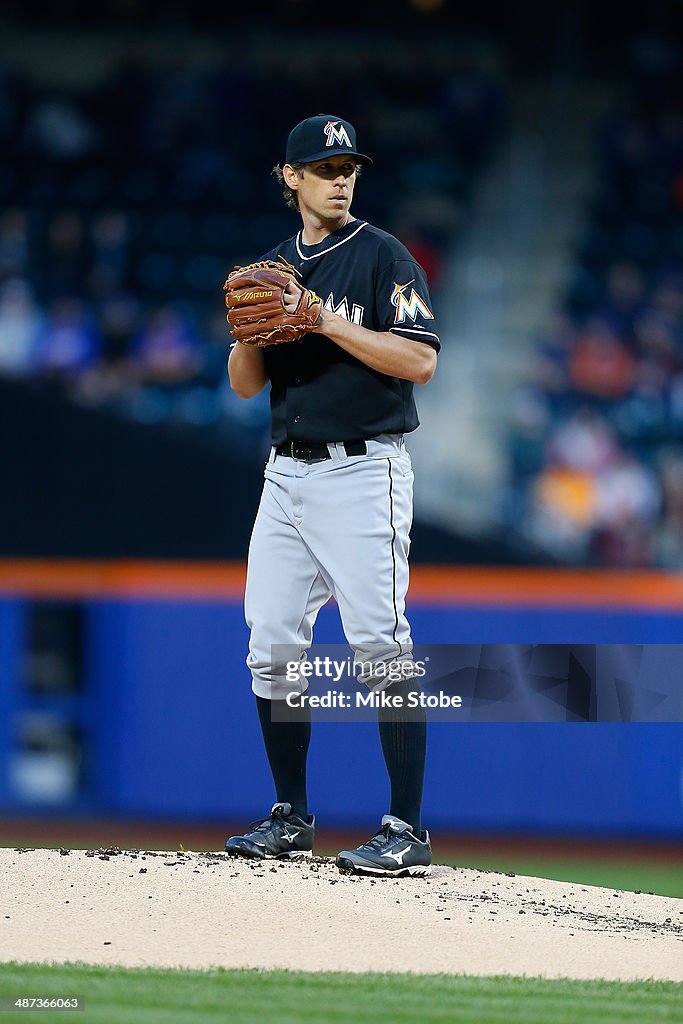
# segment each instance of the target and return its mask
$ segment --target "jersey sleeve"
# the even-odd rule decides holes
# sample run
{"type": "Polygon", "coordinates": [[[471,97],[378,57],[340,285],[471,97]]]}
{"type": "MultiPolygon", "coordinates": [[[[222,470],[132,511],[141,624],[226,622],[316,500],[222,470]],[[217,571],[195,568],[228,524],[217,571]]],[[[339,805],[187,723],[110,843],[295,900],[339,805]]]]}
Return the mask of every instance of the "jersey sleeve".
{"type": "Polygon", "coordinates": [[[396,258],[379,267],[377,290],[377,311],[380,330],[388,331],[432,345],[438,353],[441,346],[431,302],[426,276],[422,267],[412,259],[396,258]]]}

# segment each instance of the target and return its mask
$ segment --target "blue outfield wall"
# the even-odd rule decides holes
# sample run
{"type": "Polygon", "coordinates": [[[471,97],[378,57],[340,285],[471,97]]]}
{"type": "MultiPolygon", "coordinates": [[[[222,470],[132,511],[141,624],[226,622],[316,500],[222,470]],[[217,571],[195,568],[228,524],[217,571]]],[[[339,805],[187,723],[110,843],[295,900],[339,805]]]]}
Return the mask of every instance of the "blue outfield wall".
{"type": "MultiPolygon", "coordinates": [[[[248,635],[240,604],[193,604],[128,603],[93,606],[90,613],[100,637],[93,645],[91,672],[107,711],[100,724],[100,790],[106,804],[120,813],[236,819],[257,816],[272,799],[272,785],[262,748],[249,676],[244,663],[248,635]]],[[[683,726],[676,724],[430,724],[424,819],[442,829],[539,831],[561,833],[683,835],[681,784],[683,764],[683,726]]],[[[418,607],[411,612],[415,638],[423,642],[676,642],[681,636],[681,619],[640,615],[418,607]]],[[[371,723],[315,722],[310,755],[310,801],[322,825],[374,822],[387,807],[388,787],[375,726],[371,723]]],[[[321,611],[314,636],[317,643],[343,643],[337,610],[330,605],[321,611]]]]}
{"type": "MultiPolygon", "coordinates": [[[[92,600],[87,603],[85,687],[80,714],[84,732],[87,809],[93,813],[146,818],[236,822],[265,814],[274,796],[263,749],[245,660],[248,637],[241,602],[92,600]]],[[[431,722],[429,734],[423,820],[431,828],[445,830],[660,838],[682,837],[683,724],[499,724],[431,722]]],[[[428,606],[421,604],[409,610],[417,643],[679,643],[683,634],[681,616],[622,612],[428,606]]],[[[310,797],[321,827],[373,825],[388,808],[388,784],[374,723],[315,722],[310,754],[310,797]]],[[[0,603],[0,665],[3,682],[0,698],[0,753],[7,754],[12,742],[12,717],[19,713],[17,645],[21,634],[20,601],[0,603]]],[[[319,615],[314,638],[317,643],[344,643],[336,607],[327,605],[319,615]]],[[[0,807],[10,801],[5,781],[0,786],[0,807]]]]}

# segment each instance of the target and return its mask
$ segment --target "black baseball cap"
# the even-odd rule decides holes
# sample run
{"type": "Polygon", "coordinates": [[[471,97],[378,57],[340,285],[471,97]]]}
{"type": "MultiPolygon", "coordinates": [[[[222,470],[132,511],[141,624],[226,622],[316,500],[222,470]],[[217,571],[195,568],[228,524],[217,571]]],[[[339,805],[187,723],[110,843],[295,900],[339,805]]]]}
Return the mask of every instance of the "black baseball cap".
{"type": "Polygon", "coordinates": [[[370,157],[359,152],[356,147],[356,131],[349,121],[333,115],[320,114],[301,121],[291,130],[287,142],[285,163],[292,164],[297,162],[304,163],[319,161],[328,156],[345,155],[355,156],[369,163],[373,162],[370,157]]]}

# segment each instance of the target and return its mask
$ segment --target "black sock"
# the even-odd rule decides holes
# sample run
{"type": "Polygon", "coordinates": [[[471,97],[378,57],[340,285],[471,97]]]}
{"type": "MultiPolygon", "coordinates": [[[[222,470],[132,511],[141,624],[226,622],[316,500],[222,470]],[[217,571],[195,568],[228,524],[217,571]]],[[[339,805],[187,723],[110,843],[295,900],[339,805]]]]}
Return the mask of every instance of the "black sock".
{"type": "Polygon", "coordinates": [[[421,811],[426,753],[426,710],[420,707],[411,708],[405,707],[409,693],[420,690],[413,680],[403,680],[391,685],[387,690],[393,695],[403,695],[404,705],[402,709],[379,708],[378,721],[381,744],[391,786],[391,798],[390,813],[411,825],[418,838],[421,830],[421,811]]]}
{"type": "Polygon", "coordinates": [[[256,696],[257,708],[265,747],[275,787],[277,801],[291,803],[292,812],[306,821],[308,816],[306,774],[307,757],[311,733],[310,708],[290,708],[285,700],[273,701],[256,696]],[[272,720],[274,707],[277,706],[276,721],[272,720]]]}

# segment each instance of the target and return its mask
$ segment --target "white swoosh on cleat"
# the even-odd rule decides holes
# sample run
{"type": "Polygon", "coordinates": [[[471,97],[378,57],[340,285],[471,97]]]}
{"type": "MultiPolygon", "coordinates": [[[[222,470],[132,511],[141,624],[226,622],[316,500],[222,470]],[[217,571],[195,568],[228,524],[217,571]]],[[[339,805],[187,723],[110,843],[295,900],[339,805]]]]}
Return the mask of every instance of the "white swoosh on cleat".
{"type": "Polygon", "coordinates": [[[397,853],[387,853],[384,855],[394,860],[395,860],[398,865],[403,865],[403,859],[405,855],[410,849],[410,845],[409,845],[397,853]]]}

